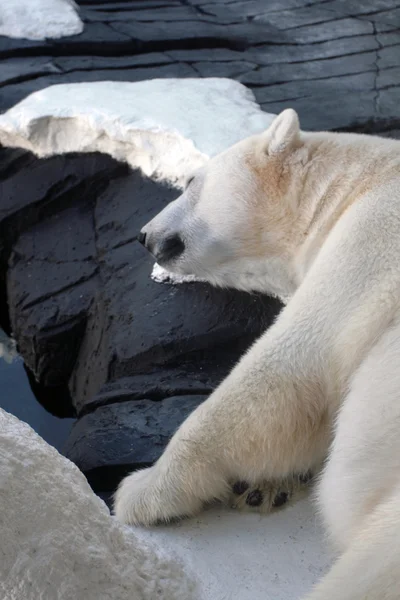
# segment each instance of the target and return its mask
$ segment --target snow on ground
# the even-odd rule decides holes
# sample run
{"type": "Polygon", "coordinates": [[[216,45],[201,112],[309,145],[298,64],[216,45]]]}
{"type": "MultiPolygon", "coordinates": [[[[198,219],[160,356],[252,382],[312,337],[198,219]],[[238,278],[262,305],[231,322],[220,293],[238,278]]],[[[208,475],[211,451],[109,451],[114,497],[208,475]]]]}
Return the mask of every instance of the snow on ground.
{"type": "Polygon", "coordinates": [[[201,588],[201,600],[303,600],[315,584],[328,570],[333,557],[324,539],[322,528],[315,515],[315,511],[309,499],[305,498],[277,513],[261,517],[255,514],[239,514],[235,511],[212,509],[194,518],[173,526],[155,528],[151,530],[135,529],[135,534],[145,541],[150,541],[167,552],[177,554],[195,574],[201,588]]]}
{"type": "Polygon", "coordinates": [[[151,278],[155,281],[159,283],[165,283],[177,285],[183,283],[200,282],[204,280],[198,278],[194,275],[181,275],[170,272],[166,270],[157,263],[155,263],[151,274],[151,278]]]}
{"type": "Polygon", "coordinates": [[[15,38],[24,38],[32,40],[43,40],[47,38],[59,38],[79,34],[83,31],[83,24],[78,15],[76,3],[71,0],[0,0],[0,35],[15,38]]]}

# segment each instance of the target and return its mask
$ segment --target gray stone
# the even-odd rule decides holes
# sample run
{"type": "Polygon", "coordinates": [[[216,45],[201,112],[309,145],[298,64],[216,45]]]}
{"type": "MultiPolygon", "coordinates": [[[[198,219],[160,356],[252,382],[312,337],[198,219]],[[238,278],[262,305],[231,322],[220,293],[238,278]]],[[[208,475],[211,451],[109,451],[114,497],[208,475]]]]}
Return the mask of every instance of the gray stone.
{"type": "Polygon", "coordinates": [[[14,58],[6,60],[2,60],[0,74],[0,87],[8,84],[21,82],[28,78],[32,78],[51,73],[59,73],[60,71],[50,57],[28,57],[26,58],[14,58]]]}
{"type": "Polygon", "coordinates": [[[345,62],[341,57],[328,59],[321,61],[312,61],[299,63],[285,64],[276,64],[269,66],[262,67],[257,70],[238,77],[240,81],[246,85],[257,84],[262,85],[264,81],[268,81],[270,86],[275,83],[292,83],[293,87],[297,86],[296,81],[319,80],[328,80],[332,86],[336,83],[336,87],[342,87],[342,81],[335,78],[345,77],[349,75],[360,74],[371,72],[376,73],[376,52],[369,52],[362,55],[351,56],[345,62]]]}
{"type": "Polygon", "coordinates": [[[172,58],[161,52],[153,52],[155,53],[132,55],[134,56],[95,56],[91,55],[83,56],[61,56],[54,59],[54,63],[59,69],[61,73],[69,73],[75,71],[98,71],[118,69],[126,69],[140,67],[150,67],[159,66],[173,62],[172,58]]]}
{"type": "MultiPolygon", "coordinates": [[[[43,385],[54,387],[67,386],[85,328],[87,312],[93,300],[95,290],[94,283],[98,267],[94,260],[94,240],[90,209],[94,196],[107,186],[110,178],[126,172],[126,168],[107,157],[98,156],[95,161],[91,155],[60,157],[40,161],[27,152],[2,149],[0,153],[0,237],[2,241],[0,248],[0,285],[1,321],[6,330],[12,329],[28,368],[43,385]]],[[[73,414],[72,409],[62,405],[66,399],[55,393],[51,410],[57,414],[73,414]]]]}
{"type": "Polygon", "coordinates": [[[279,303],[268,298],[229,290],[218,290],[200,282],[182,286],[161,285],[151,280],[152,258],[136,241],[136,234],[148,220],[177,195],[176,191],[155,183],[101,155],[86,155],[40,160],[24,154],[6,163],[0,190],[1,205],[0,232],[4,232],[0,267],[7,295],[11,327],[27,365],[36,379],[46,386],[67,386],[76,411],[82,415],[104,404],[115,402],[118,395],[142,398],[160,399],[175,394],[208,394],[214,389],[246,349],[269,325],[279,310],[279,303]]]}
{"type": "Polygon", "coordinates": [[[158,459],[172,436],[184,419],[204,400],[205,396],[193,396],[169,397],[161,401],[140,400],[132,401],[127,399],[123,402],[102,407],[84,416],[75,423],[63,453],[84,472],[89,482],[95,490],[108,491],[114,489],[122,475],[132,470],[149,466],[158,459]]]}
{"type": "Polygon", "coordinates": [[[384,123],[391,120],[395,123],[400,117],[400,107],[396,104],[397,72],[381,74],[387,68],[397,67],[397,47],[400,43],[399,19],[400,9],[394,0],[335,0],[311,3],[307,0],[192,0],[185,2],[162,0],[112,2],[82,1],[82,14],[85,21],[85,30],[80,36],[36,42],[0,38],[0,56],[4,63],[0,111],[4,110],[30,93],[53,84],[107,79],[119,81],[137,81],[159,77],[234,77],[252,88],[263,106],[278,111],[290,105],[304,115],[303,126],[310,129],[348,128],[374,122],[376,131],[384,123]],[[339,105],[332,100],[332,95],[347,100],[339,105]]]}

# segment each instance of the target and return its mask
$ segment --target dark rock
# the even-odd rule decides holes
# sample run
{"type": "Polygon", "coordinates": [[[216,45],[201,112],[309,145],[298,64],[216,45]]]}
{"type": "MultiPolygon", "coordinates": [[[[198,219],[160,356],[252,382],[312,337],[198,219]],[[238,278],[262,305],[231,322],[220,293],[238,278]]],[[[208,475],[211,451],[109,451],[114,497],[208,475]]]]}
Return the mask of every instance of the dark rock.
{"type": "Polygon", "coordinates": [[[251,343],[268,327],[280,308],[279,303],[265,297],[218,289],[200,283],[176,286],[158,284],[150,279],[153,259],[135,239],[139,229],[177,195],[176,191],[146,179],[109,158],[99,155],[65,156],[42,161],[21,153],[4,163],[3,179],[0,189],[0,232],[3,245],[0,262],[7,294],[11,327],[29,369],[41,384],[52,387],[67,385],[77,414],[85,414],[100,406],[136,398],[160,399],[177,394],[208,394],[216,387],[251,343]]]}
{"type": "Polygon", "coordinates": [[[208,62],[196,62],[191,64],[192,68],[195,69],[196,73],[203,77],[226,77],[239,79],[240,74],[250,74],[253,70],[258,68],[258,64],[245,61],[218,62],[216,60],[208,62]]]}
{"type": "MultiPolygon", "coordinates": [[[[377,96],[376,92],[366,91],[364,83],[357,84],[357,76],[347,77],[348,93],[338,93],[332,80],[325,83],[315,82],[305,85],[300,83],[298,87],[303,90],[296,99],[296,104],[299,114],[310,114],[309,118],[303,119],[306,124],[311,118],[314,123],[319,125],[318,129],[323,129],[323,124],[326,120],[327,110],[329,114],[331,129],[344,129],[349,131],[357,129],[362,132],[362,125],[371,121],[370,115],[373,114],[377,96]],[[349,91],[355,86],[358,90],[357,96],[349,91]],[[313,98],[312,117],[310,113],[310,98],[313,98]],[[342,118],[344,114],[351,115],[349,119],[342,118]]],[[[262,97],[258,98],[264,110],[272,112],[286,108],[293,107],[294,102],[281,99],[271,102],[263,101],[262,97]]],[[[293,84],[284,84],[289,87],[295,92],[293,84]]],[[[368,74],[367,78],[372,78],[372,74],[368,74]]],[[[387,103],[388,96],[384,95],[387,103]]],[[[281,90],[284,94],[289,92],[281,90]]],[[[381,121],[376,121],[377,125],[381,121]]]]}
{"type": "Polygon", "coordinates": [[[297,79],[302,82],[316,80],[320,81],[325,79],[328,71],[329,75],[328,79],[339,77],[344,77],[356,74],[371,72],[375,74],[376,68],[376,52],[372,51],[363,54],[350,57],[345,61],[340,57],[332,58],[321,61],[310,61],[302,63],[276,64],[259,68],[258,71],[244,75],[239,78],[241,82],[247,85],[265,80],[271,83],[292,83],[295,88],[297,79]]]}
{"type": "Polygon", "coordinates": [[[99,408],[78,420],[73,427],[63,453],[78,466],[85,474],[95,490],[105,491],[114,489],[121,475],[127,472],[148,466],[158,459],[172,436],[184,419],[206,398],[193,395],[167,398],[159,402],[148,400],[132,401],[128,399],[121,404],[113,404],[99,408]]]}
{"type": "Polygon", "coordinates": [[[77,0],[76,4],[82,7],[89,5],[95,9],[112,12],[119,10],[139,10],[145,8],[158,8],[161,6],[179,6],[182,0],[106,0],[77,0]]]}
{"type": "Polygon", "coordinates": [[[330,9],[345,14],[357,14],[361,16],[365,14],[370,20],[380,19],[380,13],[395,9],[394,8],[395,4],[392,0],[369,0],[363,0],[362,3],[357,0],[334,0],[328,4],[330,9]]]}
{"type": "MultiPolygon", "coordinates": [[[[356,37],[343,38],[339,44],[334,40],[330,40],[316,44],[312,43],[307,43],[299,45],[296,44],[284,43],[278,47],[273,45],[261,45],[248,52],[250,59],[256,61],[259,65],[268,66],[274,64],[301,64],[306,62],[323,61],[334,58],[342,58],[344,64],[355,55],[362,54],[374,50],[378,50],[379,44],[374,34],[356,37]]],[[[263,80],[259,83],[268,86],[268,80],[263,80]]],[[[327,69],[326,75],[329,79],[329,73],[327,69]]]]}
{"type": "Polygon", "coordinates": [[[62,73],[66,73],[74,71],[88,71],[86,72],[119,69],[123,69],[141,67],[157,67],[166,64],[184,62],[184,61],[175,60],[171,57],[161,52],[156,52],[148,54],[141,54],[129,56],[97,56],[93,55],[83,56],[61,56],[54,60],[54,63],[62,73]]]}
{"type": "Polygon", "coordinates": [[[22,233],[14,247],[10,257],[7,285],[13,332],[23,353],[26,363],[41,383],[47,386],[54,386],[67,382],[76,360],[80,340],[85,332],[87,314],[95,294],[96,285],[94,281],[98,268],[94,258],[94,238],[91,226],[92,215],[89,207],[85,203],[79,207],[74,207],[52,216],[22,233]]]}
{"type": "Polygon", "coordinates": [[[88,22],[111,22],[109,23],[132,21],[140,23],[169,22],[174,23],[179,21],[188,22],[199,19],[199,15],[194,7],[187,5],[166,3],[163,5],[144,7],[128,5],[121,7],[113,6],[113,11],[105,10],[107,6],[100,6],[95,10],[85,10],[81,12],[81,16],[88,22]]]}
{"type": "Polygon", "coordinates": [[[94,212],[100,278],[102,282],[101,294],[92,310],[86,333],[86,342],[81,351],[79,364],[74,373],[74,396],[78,412],[88,410],[103,403],[109,392],[119,395],[121,388],[137,397],[163,397],[177,393],[209,393],[229,371],[245,348],[268,326],[276,313],[279,305],[269,299],[228,290],[220,290],[198,283],[182,286],[160,285],[149,279],[154,260],[136,240],[136,235],[144,224],[178,193],[143,178],[137,173],[133,173],[122,181],[112,182],[108,190],[98,198],[94,212]],[[100,329],[102,338],[101,345],[92,341],[100,335],[100,329]],[[95,388],[87,382],[88,378],[97,383],[95,388]]]}
{"type": "MultiPolygon", "coordinates": [[[[305,26],[300,26],[289,30],[291,38],[300,44],[305,43],[317,43],[332,40],[336,41],[336,43],[340,43],[340,39],[352,36],[356,37],[374,33],[374,28],[372,23],[366,20],[362,20],[355,18],[343,18],[339,15],[332,14],[332,18],[327,22],[315,23],[305,26]]],[[[282,25],[283,32],[286,30],[283,20],[282,25]]],[[[265,17],[268,21],[268,16],[265,17]]]]}
{"type": "Polygon", "coordinates": [[[61,70],[56,67],[51,58],[47,57],[23,57],[19,58],[13,58],[2,61],[0,76],[0,87],[6,84],[16,83],[21,82],[27,79],[35,78],[50,73],[59,73],[61,70]]]}
{"type": "MultiPolygon", "coordinates": [[[[103,155],[61,156],[45,160],[39,160],[29,153],[18,150],[0,149],[0,301],[3,309],[0,316],[1,325],[8,331],[12,330],[30,373],[42,384],[57,389],[68,384],[85,329],[87,313],[95,294],[95,278],[98,267],[94,259],[94,243],[91,208],[97,194],[109,184],[109,180],[127,172],[126,167],[103,155]]],[[[73,414],[73,409],[65,406],[51,410],[57,414],[73,414]]],[[[54,404],[63,402],[58,392],[54,397],[54,404]]]]}
{"type": "Polygon", "coordinates": [[[304,129],[350,129],[373,123],[376,131],[389,121],[395,128],[400,120],[400,88],[397,65],[398,59],[400,9],[394,0],[366,0],[334,0],[312,4],[307,0],[236,0],[192,0],[188,2],[160,0],[113,2],[88,0],[81,3],[85,29],[81,35],[56,40],[34,41],[0,38],[0,56],[4,66],[0,79],[0,111],[4,110],[31,93],[52,84],[98,80],[137,81],[158,77],[231,77],[241,81],[253,89],[258,101],[266,111],[278,112],[289,105],[299,111],[304,129]]]}
{"type": "Polygon", "coordinates": [[[117,32],[128,36],[138,44],[142,43],[145,48],[161,49],[171,47],[171,49],[184,47],[185,43],[197,47],[206,44],[208,40],[212,40],[216,47],[225,47],[244,50],[254,44],[274,42],[279,42],[280,33],[276,28],[264,23],[231,22],[227,24],[224,19],[214,22],[201,16],[189,20],[173,22],[159,21],[151,23],[145,23],[134,20],[113,22],[113,28],[117,32]]]}

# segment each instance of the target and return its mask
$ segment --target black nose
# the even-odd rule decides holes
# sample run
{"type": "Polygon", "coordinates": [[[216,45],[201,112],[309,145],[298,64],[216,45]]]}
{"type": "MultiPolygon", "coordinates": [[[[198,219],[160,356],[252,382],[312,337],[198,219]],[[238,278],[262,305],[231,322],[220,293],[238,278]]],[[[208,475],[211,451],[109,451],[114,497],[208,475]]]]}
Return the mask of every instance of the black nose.
{"type": "Polygon", "coordinates": [[[185,245],[183,241],[179,235],[175,234],[163,240],[157,251],[156,257],[157,261],[161,263],[169,261],[178,258],[182,254],[185,249],[185,245]]]}
{"type": "Polygon", "coordinates": [[[138,235],[137,238],[138,242],[143,245],[145,245],[146,239],[146,233],[145,233],[141,231],[138,235]]]}

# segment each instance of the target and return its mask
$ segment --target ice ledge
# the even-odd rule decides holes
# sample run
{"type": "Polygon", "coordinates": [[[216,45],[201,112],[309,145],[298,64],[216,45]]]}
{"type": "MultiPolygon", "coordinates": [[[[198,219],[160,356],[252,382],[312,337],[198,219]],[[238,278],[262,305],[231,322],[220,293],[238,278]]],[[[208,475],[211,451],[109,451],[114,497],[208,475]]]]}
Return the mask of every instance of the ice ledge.
{"type": "Polygon", "coordinates": [[[237,81],[221,78],[203,79],[157,79],[134,83],[120,82],[99,82],[56,85],[34,93],[0,116],[0,143],[5,146],[26,148],[41,158],[69,152],[102,152],[141,170],[148,176],[181,187],[188,173],[202,166],[208,158],[222,151],[245,137],[260,132],[268,127],[274,116],[261,110],[251,91],[237,81]]]}

